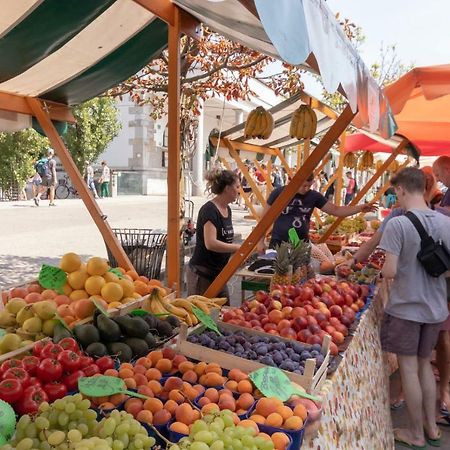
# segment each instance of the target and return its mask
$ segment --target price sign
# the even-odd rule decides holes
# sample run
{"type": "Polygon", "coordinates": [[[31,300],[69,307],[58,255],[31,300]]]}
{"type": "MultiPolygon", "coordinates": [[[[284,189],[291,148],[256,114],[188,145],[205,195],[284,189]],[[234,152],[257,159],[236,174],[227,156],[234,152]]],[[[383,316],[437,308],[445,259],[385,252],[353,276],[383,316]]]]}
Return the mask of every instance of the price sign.
{"type": "Polygon", "coordinates": [[[100,312],[106,316],[108,316],[108,313],[106,309],[95,299],[94,298],[93,302],[96,307],[100,312]]]}
{"type": "Polygon", "coordinates": [[[119,279],[123,279],[124,278],[122,272],[117,268],[111,268],[107,271],[113,273],[118,276],[119,279]]]}
{"type": "Polygon", "coordinates": [[[78,381],[78,388],[81,393],[88,396],[97,397],[110,396],[119,393],[123,393],[132,396],[144,399],[148,399],[150,397],[127,390],[123,379],[115,377],[101,375],[103,376],[91,377],[81,377],[78,381]]]}
{"type": "Polygon", "coordinates": [[[0,329],[0,338],[4,336],[6,334],[6,330],[4,329],[0,329]]]}
{"type": "Polygon", "coordinates": [[[55,317],[54,318],[59,321],[62,326],[71,333],[72,336],[72,331],[65,322],[63,318],[57,313],[55,313],[55,317]]]}
{"type": "Polygon", "coordinates": [[[221,335],[220,331],[219,331],[216,323],[210,316],[205,313],[199,308],[195,306],[192,306],[192,311],[199,321],[203,323],[206,327],[206,328],[210,329],[214,331],[218,334],[221,335]]]}
{"type": "Polygon", "coordinates": [[[300,240],[297,233],[297,232],[295,228],[290,228],[288,232],[289,240],[291,244],[295,247],[299,246],[300,240]]]}
{"type": "Polygon", "coordinates": [[[294,387],[286,374],[279,369],[274,367],[266,367],[250,373],[249,377],[253,383],[265,397],[274,397],[278,398],[284,402],[288,400],[293,394],[316,401],[320,401],[319,397],[312,396],[294,387]]]}
{"type": "Polygon", "coordinates": [[[130,312],[130,315],[135,316],[144,316],[150,314],[147,311],[139,309],[138,309],[130,312]]]}
{"type": "Polygon", "coordinates": [[[6,402],[0,400],[0,436],[4,438],[8,441],[11,439],[15,431],[16,423],[16,418],[15,413],[12,407],[6,402]]]}
{"type": "Polygon", "coordinates": [[[47,289],[53,289],[58,292],[62,292],[62,287],[67,281],[67,274],[60,268],[44,264],[41,267],[38,280],[39,280],[40,285],[47,289]]]}

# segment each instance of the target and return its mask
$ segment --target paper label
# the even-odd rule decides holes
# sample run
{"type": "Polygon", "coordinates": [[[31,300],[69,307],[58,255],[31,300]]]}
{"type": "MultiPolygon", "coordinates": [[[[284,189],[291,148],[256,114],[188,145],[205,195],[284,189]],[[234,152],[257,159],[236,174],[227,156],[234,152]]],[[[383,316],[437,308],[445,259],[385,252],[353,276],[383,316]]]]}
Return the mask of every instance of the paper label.
{"type": "Polygon", "coordinates": [[[8,441],[11,439],[15,431],[16,423],[16,418],[15,413],[11,405],[4,401],[0,401],[0,435],[8,441]]]}
{"type": "Polygon", "coordinates": [[[111,268],[107,271],[113,273],[118,276],[119,279],[123,279],[124,277],[121,271],[117,268],[111,268]]]}
{"type": "Polygon", "coordinates": [[[195,306],[192,306],[192,311],[197,318],[202,323],[206,326],[206,328],[210,329],[214,331],[218,334],[221,335],[220,331],[218,330],[217,325],[211,317],[205,313],[199,308],[195,306]]]}
{"type": "Polygon", "coordinates": [[[102,376],[90,377],[81,377],[78,381],[78,389],[82,394],[93,397],[100,397],[113,395],[117,393],[124,393],[138,398],[147,399],[150,397],[131,391],[127,390],[124,381],[120,378],[101,375],[102,376]]]}
{"type": "Polygon", "coordinates": [[[44,264],[41,267],[38,280],[41,286],[47,289],[53,289],[60,293],[62,292],[62,288],[67,281],[67,274],[60,268],[44,264]]]}
{"type": "Polygon", "coordinates": [[[55,320],[59,321],[62,326],[71,333],[72,336],[72,331],[65,322],[63,318],[57,313],[55,313],[55,320]]]}
{"type": "Polygon", "coordinates": [[[108,313],[106,309],[95,299],[94,298],[93,302],[96,307],[100,312],[106,316],[108,316],[108,313]]]}
{"type": "Polygon", "coordinates": [[[290,228],[288,232],[289,240],[291,244],[295,247],[299,246],[300,240],[297,233],[297,232],[295,228],[290,228]]]}
{"type": "Polygon", "coordinates": [[[130,312],[129,314],[133,316],[144,316],[149,314],[150,313],[144,310],[138,309],[130,312]]]}
{"type": "Polygon", "coordinates": [[[6,334],[6,330],[4,329],[0,329],[0,337],[2,337],[6,334]]]}

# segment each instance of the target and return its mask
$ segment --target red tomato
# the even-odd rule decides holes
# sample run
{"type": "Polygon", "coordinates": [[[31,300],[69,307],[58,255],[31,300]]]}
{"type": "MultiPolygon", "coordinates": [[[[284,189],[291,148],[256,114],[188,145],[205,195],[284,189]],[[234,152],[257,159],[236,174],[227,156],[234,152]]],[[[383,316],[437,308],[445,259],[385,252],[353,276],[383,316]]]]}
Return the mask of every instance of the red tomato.
{"type": "Polygon", "coordinates": [[[86,367],[94,363],[94,359],[91,357],[85,356],[81,356],[80,359],[80,369],[84,369],[84,367],[86,367]]]}
{"type": "Polygon", "coordinates": [[[7,379],[0,382],[0,399],[10,404],[14,403],[19,400],[22,396],[23,392],[23,388],[21,382],[17,379],[7,379]]]}
{"type": "Polygon", "coordinates": [[[25,369],[17,367],[16,368],[12,368],[7,370],[3,375],[3,380],[10,379],[16,379],[20,381],[22,385],[23,389],[29,386],[30,382],[30,378],[28,374],[25,369]]]}
{"type": "Polygon", "coordinates": [[[21,399],[16,403],[15,408],[19,415],[32,414],[37,413],[40,403],[48,401],[48,396],[42,388],[38,386],[29,386],[24,392],[21,399]]]}
{"type": "Polygon", "coordinates": [[[81,370],[76,370],[70,374],[63,377],[61,381],[67,388],[69,392],[73,391],[78,390],[78,379],[85,376],[84,372],[81,370]]]}
{"type": "Polygon", "coordinates": [[[41,381],[45,382],[58,381],[61,377],[63,373],[63,369],[61,364],[55,359],[45,358],[40,363],[37,369],[37,376],[41,381]]]}
{"type": "Polygon", "coordinates": [[[100,374],[100,370],[99,368],[96,364],[92,364],[83,368],[83,372],[84,372],[86,377],[91,377],[96,374],[100,374]]]}
{"type": "Polygon", "coordinates": [[[35,356],[27,356],[22,359],[22,364],[24,369],[27,371],[29,375],[33,376],[36,374],[37,368],[40,362],[39,358],[35,356]]]}
{"type": "Polygon", "coordinates": [[[36,377],[30,377],[30,381],[29,386],[37,386],[42,387],[42,384],[40,380],[36,377]]]}
{"type": "Polygon", "coordinates": [[[36,342],[33,348],[33,356],[41,357],[40,356],[43,349],[47,344],[46,342],[45,342],[40,341],[36,342]]]}
{"type": "Polygon", "coordinates": [[[2,363],[0,367],[0,375],[3,375],[8,369],[17,367],[22,368],[23,368],[23,365],[21,360],[15,359],[11,359],[2,363]]]}
{"type": "Polygon", "coordinates": [[[79,354],[74,351],[70,350],[65,350],[59,354],[57,359],[61,364],[63,368],[64,371],[70,373],[74,371],[79,369],[80,365],[80,358],[79,354]]]}
{"type": "Polygon", "coordinates": [[[44,385],[43,388],[47,395],[50,403],[57,399],[62,398],[67,395],[67,388],[64,384],[57,382],[52,382],[44,385]]]}
{"type": "Polygon", "coordinates": [[[113,369],[115,366],[114,360],[111,358],[107,356],[103,356],[95,361],[95,363],[99,368],[101,373],[103,373],[107,370],[109,369],[113,369]]]}
{"type": "Polygon", "coordinates": [[[58,342],[58,346],[59,345],[65,350],[71,350],[77,353],[81,352],[80,351],[80,349],[76,340],[72,338],[63,338],[62,340],[58,342]]]}
{"type": "Polygon", "coordinates": [[[50,343],[46,344],[44,348],[42,350],[40,354],[40,356],[41,360],[47,358],[54,359],[56,360],[58,355],[63,351],[62,347],[58,344],[54,344],[50,342],[50,343]]]}

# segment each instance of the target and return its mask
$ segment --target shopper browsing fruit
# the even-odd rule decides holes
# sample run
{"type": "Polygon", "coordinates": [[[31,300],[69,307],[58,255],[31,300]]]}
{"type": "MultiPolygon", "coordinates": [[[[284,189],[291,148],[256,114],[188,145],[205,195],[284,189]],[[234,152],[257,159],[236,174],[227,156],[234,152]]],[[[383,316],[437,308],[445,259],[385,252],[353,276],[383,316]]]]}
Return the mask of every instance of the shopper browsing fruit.
{"type": "MultiPolygon", "coordinates": [[[[232,221],[232,213],[229,204],[235,202],[239,192],[239,180],[236,174],[227,170],[214,170],[207,174],[207,188],[215,197],[203,205],[199,212],[197,221],[196,244],[193,255],[187,268],[187,281],[188,295],[203,294],[227,263],[230,255],[239,249],[239,245],[233,243],[234,232],[232,221]]],[[[218,297],[228,296],[226,286],[224,290],[218,297]]]]}
{"type": "Polygon", "coordinates": [[[110,195],[109,189],[110,179],[110,169],[107,164],[106,161],[102,161],[101,166],[102,164],[102,174],[99,180],[99,183],[101,187],[101,198],[109,197],[110,195]]]}
{"type": "Polygon", "coordinates": [[[450,156],[441,156],[434,162],[433,167],[433,171],[438,181],[442,182],[447,188],[447,190],[445,194],[437,208],[437,209],[441,210],[445,210],[446,214],[450,214],[450,156]]]}
{"type": "Polygon", "coordinates": [[[54,158],[54,149],[49,148],[47,152],[47,158],[42,158],[36,162],[35,167],[36,171],[41,178],[41,183],[38,189],[38,193],[33,199],[36,206],[39,206],[42,193],[44,193],[48,188],[49,192],[49,199],[50,201],[49,206],[55,206],[54,200],[55,198],[55,192],[57,181],[56,166],[56,162],[54,158]]]}
{"type": "MultiPolygon", "coordinates": [[[[269,247],[274,248],[282,242],[289,242],[289,229],[295,228],[300,240],[309,240],[309,236],[310,218],[315,208],[319,208],[326,213],[334,216],[345,217],[353,215],[362,212],[369,212],[378,210],[376,204],[364,204],[352,206],[339,206],[329,201],[320,193],[311,189],[314,179],[312,174],[307,179],[300,187],[285,209],[275,221],[272,232],[272,236],[269,247]]],[[[264,215],[269,208],[283,191],[284,187],[280,187],[272,191],[267,201],[267,205],[263,211],[264,215]]],[[[261,239],[257,247],[260,254],[264,253],[265,249],[264,239],[261,239]]]]}
{"type": "MultiPolygon", "coordinates": [[[[437,342],[442,325],[448,316],[446,287],[444,275],[433,277],[427,273],[417,257],[421,247],[421,239],[412,221],[406,215],[391,219],[386,226],[379,246],[386,252],[386,259],[382,271],[383,277],[387,280],[389,295],[381,328],[381,342],[383,350],[397,355],[405,398],[408,409],[410,422],[408,428],[394,430],[394,437],[396,441],[412,448],[426,448],[426,441],[435,445],[440,445],[440,433],[435,420],[436,386],[431,361],[431,354],[437,342]]],[[[450,249],[449,218],[429,209],[424,197],[425,185],[425,176],[419,169],[410,167],[402,170],[395,175],[391,181],[396,193],[400,206],[415,216],[435,242],[441,242],[450,249]]]]}

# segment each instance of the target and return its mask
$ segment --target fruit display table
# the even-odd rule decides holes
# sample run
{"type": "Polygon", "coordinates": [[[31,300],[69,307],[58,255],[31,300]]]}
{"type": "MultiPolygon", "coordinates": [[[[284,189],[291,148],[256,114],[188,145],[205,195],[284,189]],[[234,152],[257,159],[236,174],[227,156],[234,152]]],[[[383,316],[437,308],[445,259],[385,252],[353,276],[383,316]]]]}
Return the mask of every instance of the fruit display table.
{"type": "Polygon", "coordinates": [[[306,437],[302,448],[314,450],[341,450],[394,449],[394,444],[389,404],[389,365],[386,361],[386,355],[382,354],[379,336],[379,331],[383,308],[383,300],[384,294],[382,289],[378,289],[373,301],[363,316],[354,337],[346,351],[338,368],[331,378],[332,386],[322,405],[322,417],[317,436],[313,438],[306,437]]]}
{"type": "Polygon", "coordinates": [[[272,276],[272,274],[258,274],[245,268],[244,268],[236,272],[236,276],[241,278],[241,282],[242,302],[246,301],[245,300],[245,292],[248,291],[254,292],[260,290],[268,290],[272,276]]]}

